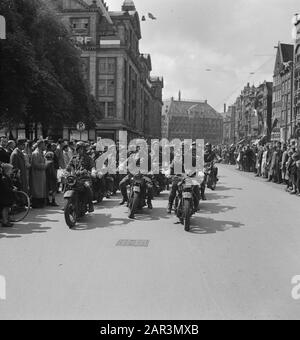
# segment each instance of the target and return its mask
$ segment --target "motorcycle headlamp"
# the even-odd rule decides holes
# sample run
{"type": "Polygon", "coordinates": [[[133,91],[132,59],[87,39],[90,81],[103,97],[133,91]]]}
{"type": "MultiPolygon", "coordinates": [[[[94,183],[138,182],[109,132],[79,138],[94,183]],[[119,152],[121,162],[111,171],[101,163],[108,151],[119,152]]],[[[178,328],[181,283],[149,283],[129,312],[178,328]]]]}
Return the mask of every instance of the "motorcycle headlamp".
{"type": "Polygon", "coordinates": [[[76,178],[72,176],[69,176],[67,179],[67,184],[71,186],[74,186],[76,183],[76,178]]]}

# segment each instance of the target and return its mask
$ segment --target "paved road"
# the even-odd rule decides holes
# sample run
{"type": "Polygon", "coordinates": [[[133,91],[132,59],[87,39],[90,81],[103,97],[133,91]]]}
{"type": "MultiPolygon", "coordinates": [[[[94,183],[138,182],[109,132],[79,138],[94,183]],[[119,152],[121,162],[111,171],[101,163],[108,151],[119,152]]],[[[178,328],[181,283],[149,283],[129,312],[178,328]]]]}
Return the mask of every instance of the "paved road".
{"type": "Polygon", "coordinates": [[[300,273],[300,198],[292,197],[284,192],[283,187],[257,180],[250,174],[239,173],[234,168],[221,165],[220,170],[220,182],[216,192],[208,194],[209,201],[202,203],[202,211],[193,218],[193,228],[191,233],[185,233],[174,216],[166,215],[166,194],[155,202],[155,209],[149,214],[147,210],[134,221],[127,220],[126,208],[119,207],[117,200],[107,201],[96,210],[95,214],[86,218],[76,231],[69,231],[63,222],[63,212],[56,209],[32,212],[27,222],[9,231],[0,230],[0,275],[6,276],[7,292],[7,301],[0,301],[0,319],[58,318],[126,319],[268,319],[300,318],[300,301],[294,301],[291,297],[291,278],[300,273]],[[122,239],[149,240],[149,247],[116,247],[117,242],[122,239]]]}

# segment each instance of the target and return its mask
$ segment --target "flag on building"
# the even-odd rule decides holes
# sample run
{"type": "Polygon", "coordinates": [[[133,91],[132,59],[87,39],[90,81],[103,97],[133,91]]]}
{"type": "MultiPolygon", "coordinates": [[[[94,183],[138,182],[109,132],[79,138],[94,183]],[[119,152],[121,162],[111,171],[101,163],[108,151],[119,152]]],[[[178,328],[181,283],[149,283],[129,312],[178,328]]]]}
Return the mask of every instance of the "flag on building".
{"type": "Polygon", "coordinates": [[[149,18],[153,20],[157,20],[157,19],[152,13],[148,13],[149,18]]]}

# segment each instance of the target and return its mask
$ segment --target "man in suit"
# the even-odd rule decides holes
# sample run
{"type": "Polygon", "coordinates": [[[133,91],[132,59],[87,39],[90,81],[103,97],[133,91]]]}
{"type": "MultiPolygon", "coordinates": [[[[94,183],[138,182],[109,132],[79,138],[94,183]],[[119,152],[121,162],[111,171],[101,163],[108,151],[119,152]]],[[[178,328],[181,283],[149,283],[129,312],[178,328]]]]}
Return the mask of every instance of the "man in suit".
{"type": "Polygon", "coordinates": [[[14,140],[9,140],[7,144],[6,152],[7,151],[9,155],[9,158],[16,147],[16,144],[14,140]]]}
{"type": "Polygon", "coordinates": [[[0,162],[8,164],[10,162],[10,158],[9,154],[6,149],[7,147],[8,141],[6,136],[1,136],[0,139],[0,162]]]}

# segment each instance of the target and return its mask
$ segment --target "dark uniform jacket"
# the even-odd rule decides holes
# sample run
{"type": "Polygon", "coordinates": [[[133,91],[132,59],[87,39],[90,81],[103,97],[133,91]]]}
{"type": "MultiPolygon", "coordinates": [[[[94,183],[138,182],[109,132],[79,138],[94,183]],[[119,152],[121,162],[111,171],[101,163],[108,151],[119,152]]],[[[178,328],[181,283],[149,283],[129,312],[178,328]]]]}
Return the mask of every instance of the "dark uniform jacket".
{"type": "Polygon", "coordinates": [[[1,208],[6,207],[11,207],[14,201],[13,187],[12,182],[10,178],[2,174],[1,176],[0,174],[0,206],[1,208]]]}
{"type": "Polygon", "coordinates": [[[4,148],[0,147],[0,162],[8,164],[10,163],[10,155],[4,148]]]}
{"type": "Polygon", "coordinates": [[[86,154],[85,154],[81,156],[74,156],[70,162],[67,168],[68,171],[72,170],[79,171],[85,170],[90,171],[95,167],[95,163],[91,157],[86,154]]]}

